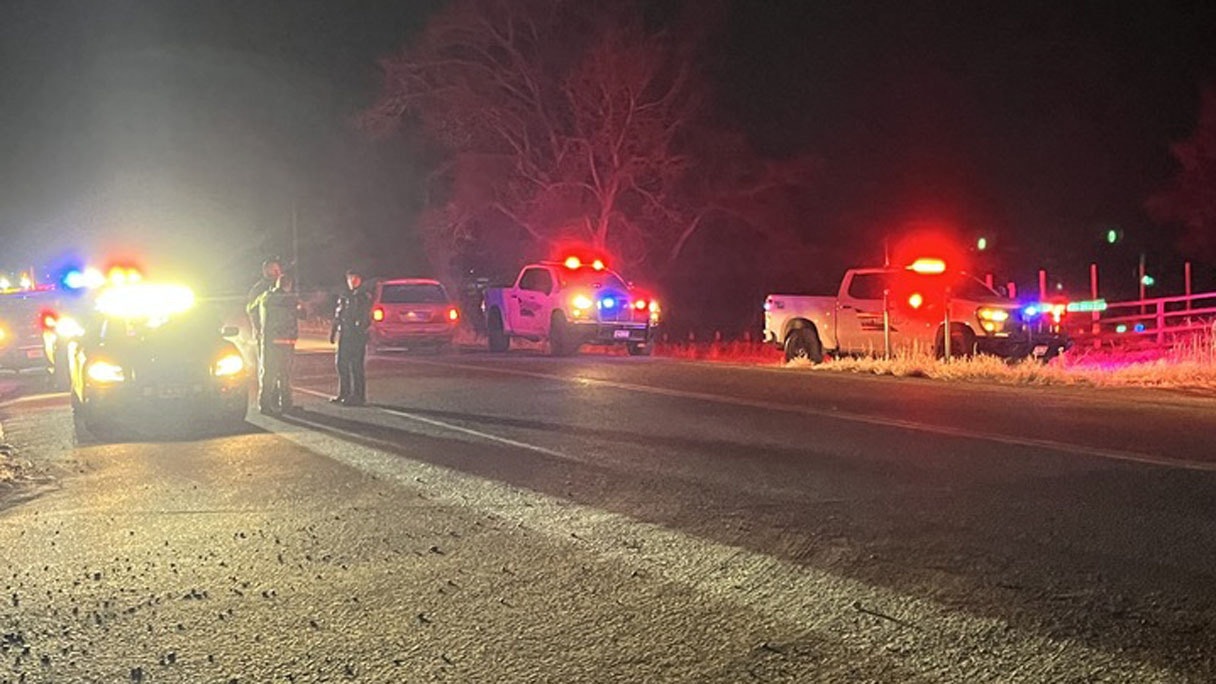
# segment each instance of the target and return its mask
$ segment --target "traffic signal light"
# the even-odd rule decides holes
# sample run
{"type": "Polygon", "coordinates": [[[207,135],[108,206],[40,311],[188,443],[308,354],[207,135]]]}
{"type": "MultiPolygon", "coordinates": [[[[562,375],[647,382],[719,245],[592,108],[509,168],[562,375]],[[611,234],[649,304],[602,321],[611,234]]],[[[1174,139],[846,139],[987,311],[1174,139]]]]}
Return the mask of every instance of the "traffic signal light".
{"type": "Polygon", "coordinates": [[[976,246],[977,250],[981,251],[985,251],[989,246],[989,242],[987,238],[982,236],[977,239],[976,246]]]}
{"type": "Polygon", "coordinates": [[[1107,244],[1113,245],[1119,242],[1123,236],[1123,230],[1116,228],[1108,228],[1105,233],[1105,240],[1107,244]]]}

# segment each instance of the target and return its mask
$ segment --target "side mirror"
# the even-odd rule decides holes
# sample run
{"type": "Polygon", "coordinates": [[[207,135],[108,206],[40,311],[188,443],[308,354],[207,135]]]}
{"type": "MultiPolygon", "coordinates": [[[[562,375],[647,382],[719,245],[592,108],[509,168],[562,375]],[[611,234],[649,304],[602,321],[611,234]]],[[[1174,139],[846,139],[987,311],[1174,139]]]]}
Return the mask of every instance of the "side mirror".
{"type": "Polygon", "coordinates": [[[224,326],[221,330],[221,336],[225,338],[234,338],[239,336],[240,332],[239,328],[236,326],[224,326]]]}

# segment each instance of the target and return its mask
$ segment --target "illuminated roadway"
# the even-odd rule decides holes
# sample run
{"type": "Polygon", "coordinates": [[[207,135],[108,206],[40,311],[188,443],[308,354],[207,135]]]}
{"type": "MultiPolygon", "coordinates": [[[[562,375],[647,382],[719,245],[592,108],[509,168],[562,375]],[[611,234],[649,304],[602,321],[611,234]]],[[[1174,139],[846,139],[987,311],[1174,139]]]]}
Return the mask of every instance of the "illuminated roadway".
{"type": "Polygon", "coordinates": [[[299,361],[301,415],[284,421],[256,416],[245,435],[74,445],[69,412],[60,397],[13,404],[0,410],[11,444],[58,479],[0,510],[0,681],[168,681],[994,681],[1213,681],[1216,667],[1216,399],[1165,392],[989,387],[603,356],[556,359],[523,353],[396,356],[372,360],[369,408],[339,408],[323,400],[334,389],[329,357],[310,354],[299,361]]]}

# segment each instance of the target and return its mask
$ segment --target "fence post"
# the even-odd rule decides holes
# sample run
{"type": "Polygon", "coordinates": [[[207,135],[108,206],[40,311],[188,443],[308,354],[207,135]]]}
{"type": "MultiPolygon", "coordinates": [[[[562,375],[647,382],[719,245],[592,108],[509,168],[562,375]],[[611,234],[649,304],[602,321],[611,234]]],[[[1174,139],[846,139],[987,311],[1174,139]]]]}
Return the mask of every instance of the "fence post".
{"type": "Polygon", "coordinates": [[[1164,345],[1165,333],[1165,300],[1158,300],[1156,303],[1156,311],[1157,345],[1161,346],[1164,345]]]}
{"type": "MultiPolygon", "coordinates": [[[[1095,350],[1100,349],[1101,344],[1100,325],[1100,313],[1095,309],[1091,316],[1091,333],[1093,336],[1093,347],[1095,350]]],[[[1099,288],[1098,275],[1098,264],[1095,262],[1090,264],[1091,299],[1095,301],[1098,299],[1099,288]]]]}

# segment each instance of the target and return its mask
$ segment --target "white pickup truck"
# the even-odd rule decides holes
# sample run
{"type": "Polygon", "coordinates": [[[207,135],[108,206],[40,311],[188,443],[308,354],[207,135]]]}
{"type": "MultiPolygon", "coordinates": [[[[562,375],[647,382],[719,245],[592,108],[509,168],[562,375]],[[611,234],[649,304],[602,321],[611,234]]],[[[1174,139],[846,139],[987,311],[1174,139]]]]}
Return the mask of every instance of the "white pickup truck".
{"type": "Polygon", "coordinates": [[[626,283],[621,277],[596,260],[587,263],[572,257],[563,262],[540,262],[524,266],[511,287],[486,289],[484,302],[489,350],[503,353],[509,348],[511,338],[548,342],[552,355],[574,355],[583,344],[624,344],[630,355],[647,355],[651,353],[654,331],[659,321],[659,305],[654,299],[626,283]]]}
{"type": "Polygon", "coordinates": [[[847,270],[837,296],[769,295],[765,301],[765,341],[784,349],[786,360],[801,358],[820,364],[826,354],[853,355],[880,355],[884,353],[884,293],[892,351],[932,350],[939,359],[946,355],[945,314],[949,307],[951,356],[969,356],[979,352],[1007,358],[1052,358],[1070,346],[1063,334],[1035,320],[1035,307],[1022,307],[966,274],[922,274],[896,269],[870,268],[847,270]],[[948,296],[943,285],[951,283],[948,296]]]}

